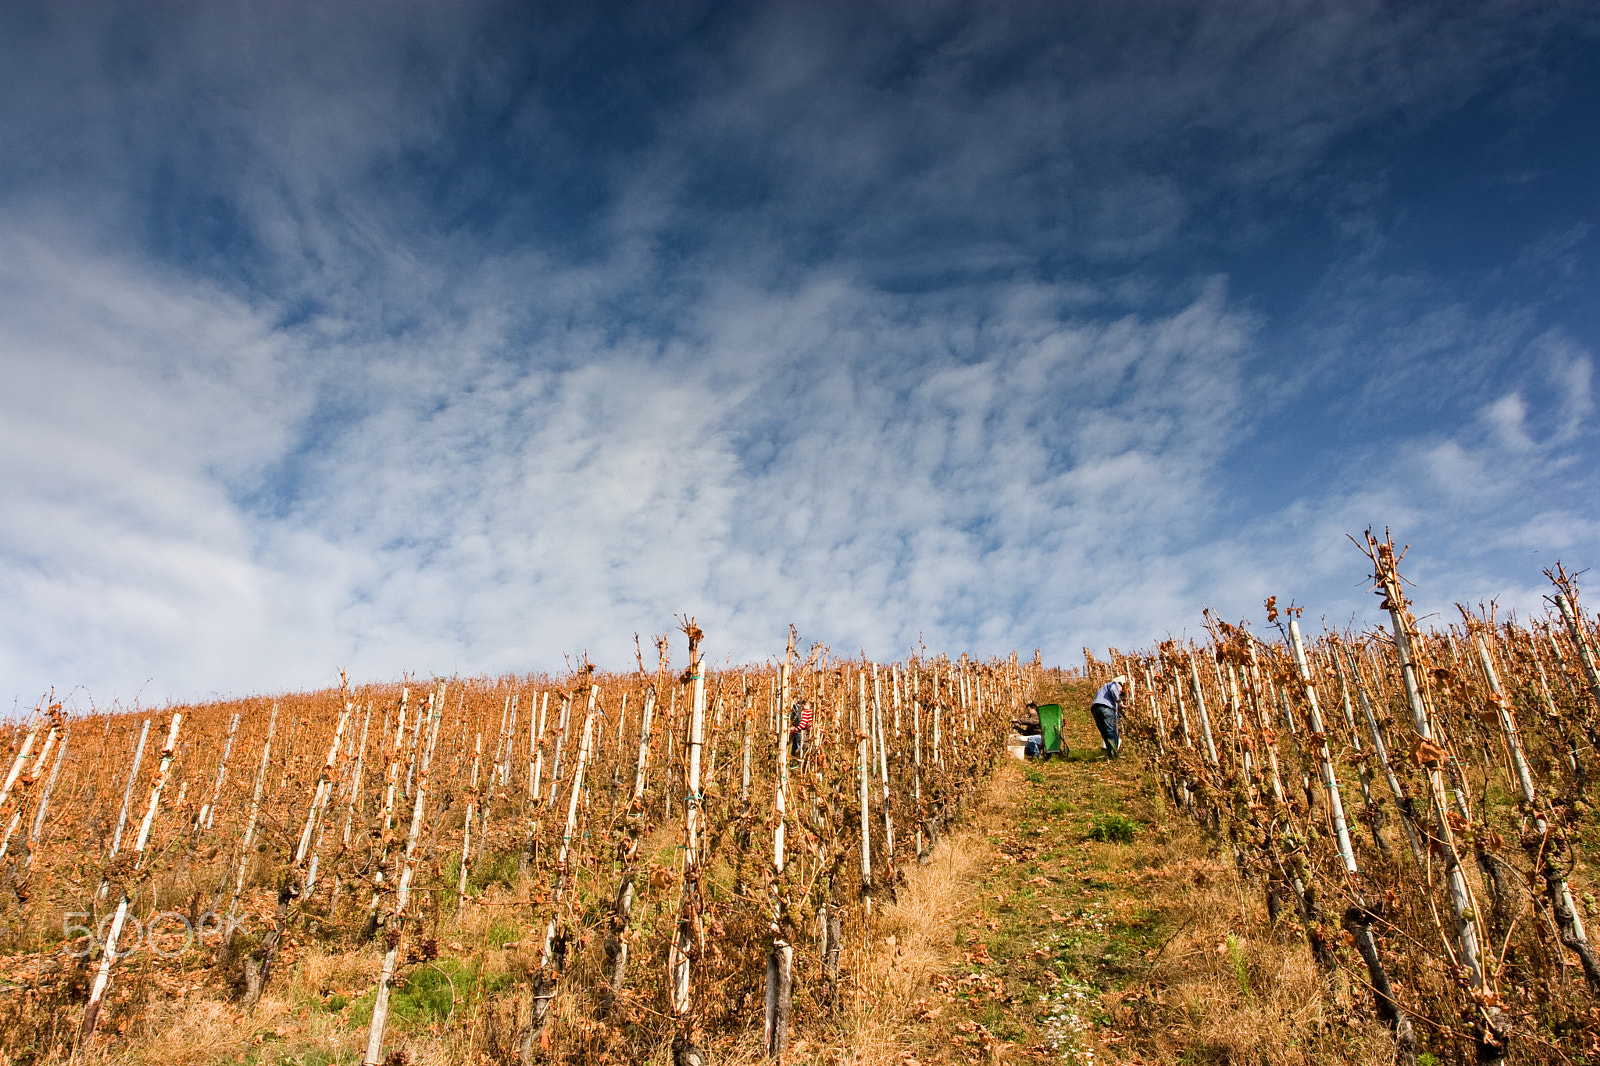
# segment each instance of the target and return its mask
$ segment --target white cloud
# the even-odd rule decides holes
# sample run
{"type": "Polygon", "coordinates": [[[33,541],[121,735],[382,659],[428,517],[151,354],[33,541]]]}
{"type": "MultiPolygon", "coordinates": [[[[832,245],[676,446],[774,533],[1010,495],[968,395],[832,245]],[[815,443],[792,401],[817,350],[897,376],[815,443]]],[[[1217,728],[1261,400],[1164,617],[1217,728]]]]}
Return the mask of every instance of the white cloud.
{"type": "Polygon", "coordinates": [[[1542,38],[1541,15],[1495,9],[1443,18],[1385,7],[1154,9],[1128,23],[1111,8],[827,9],[779,5],[710,17],[670,10],[623,42],[643,57],[594,72],[586,9],[551,10],[537,32],[491,18],[330,8],[284,34],[278,11],[228,8],[20,34],[0,65],[0,136],[24,149],[0,164],[0,597],[0,674],[16,694],[86,682],[98,698],[181,695],[327,683],[341,666],[359,676],[558,667],[563,651],[626,664],[635,632],[661,631],[679,611],[698,615],[714,655],[765,656],[794,621],[806,637],[889,657],[915,643],[1075,658],[1082,643],[1132,645],[1193,620],[1202,600],[1236,616],[1271,592],[1343,608],[1364,596],[1347,532],[1387,521],[1432,545],[1439,587],[1488,588],[1508,554],[1594,548],[1592,352],[1516,300],[1485,310],[1422,269],[1384,272],[1360,255],[1328,269],[1285,350],[1255,295],[1233,292],[1211,255],[1274,237],[1271,214],[1286,203],[1329,209],[1374,249],[1390,187],[1381,175],[1326,172],[1334,146],[1365,129],[1451,111],[1542,38]],[[1319,457],[1319,484],[1274,482],[1300,451],[1319,457]],[[1291,424],[1306,410],[1348,429],[1355,446],[1291,424]],[[1249,484],[1233,468],[1242,455],[1261,458],[1249,484]]]}
{"type": "MultiPolygon", "coordinates": [[[[562,652],[625,665],[634,633],[660,632],[677,612],[697,614],[719,656],[764,657],[792,620],[806,637],[882,657],[903,654],[917,642],[991,652],[1036,646],[1071,662],[1082,643],[1130,645],[1193,621],[1199,603],[1247,616],[1269,592],[1339,613],[1361,610],[1360,560],[1343,535],[1382,521],[1460,563],[1428,570],[1442,594],[1490,587],[1482,552],[1581,547],[1595,528],[1588,516],[1542,505],[1527,515],[1523,491],[1549,483],[1590,431],[1580,420],[1562,442],[1528,436],[1550,410],[1508,393],[1455,435],[1400,438],[1383,459],[1355,452],[1332,490],[1233,525],[1224,462],[1256,424],[1243,367],[1254,354],[1256,324],[1214,283],[1189,305],[1163,316],[1081,317],[1035,283],[970,291],[963,300],[887,294],[835,276],[786,294],[733,289],[698,306],[669,345],[580,323],[523,344],[502,276],[479,305],[382,344],[344,342],[203,287],[87,253],[25,251],[1,286],[0,339],[7,351],[9,482],[0,546],[7,597],[20,608],[6,623],[4,672],[18,692],[83,681],[97,698],[180,695],[321,684],[345,667],[358,677],[559,667],[562,652]],[[1493,541],[1471,548],[1445,517],[1469,512],[1506,524],[1493,541]],[[46,385],[75,399],[43,418],[24,401],[46,385]],[[80,324],[70,339],[29,324],[56,318],[80,324]]],[[[1563,395],[1583,380],[1588,353],[1570,344],[1544,366],[1563,395]]],[[[525,262],[484,268],[540,286],[549,268],[525,262]]]]}
{"type": "Polygon", "coordinates": [[[724,654],[761,657],[791,619],[810,636],[886,655],[904,653],[918,637],[999,645],[1067,630],[1061,605],[1118,602],[1119,579],[1210,506],[1209,477],[1238,398],[1236,367],[1251,330],[1218,288],[1167,318],[1075,321],[997,293],[973,295],[991,316],[831,281],[792,293],[710,303],[688,330],[702,341],[676,351],[579,327],[520,350],[493,305],[383,346],[341,344],[314,328],[274,328],[271,311],[105,259],[28,247],[6,282],[0,320],[13,398],[42,375],[76,399],[47,420],[12,415],[10,508],[0,542],[8,591],[21,610],[7,627],[5,674],[20,691],[68,679],[123,698],[154,674],[147,695],[319,684],[343,666],[360,675],[556,666],[561,651],[625,662],[633,631],[660,630],[677,611],[697,613],[724,654]],[[29,328],[26,307],[45,298],[61,318],[85,324],[71,338],[29,328]],[[94,284],[67,284],[88,269],[94,284]]]}
{"type": "Polygon", "coordinates": [[[1524,452],[1532,450],[1535,446],[1526,429],[1525,422],[1527,406],[1520,393],[1512,392],[1491,404],[1484,410],[1484,416],[1497,440],[1509,450],[1524,452]]]}

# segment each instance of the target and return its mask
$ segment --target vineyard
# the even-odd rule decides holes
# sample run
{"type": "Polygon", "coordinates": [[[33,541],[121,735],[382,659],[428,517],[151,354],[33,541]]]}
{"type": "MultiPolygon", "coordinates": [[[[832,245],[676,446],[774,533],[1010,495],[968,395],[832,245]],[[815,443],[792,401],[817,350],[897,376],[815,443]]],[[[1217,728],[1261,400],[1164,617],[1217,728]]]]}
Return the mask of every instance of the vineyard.
{"type": "MultiPolygon", "coordinates": [[[[1029,699],[1057,691],[1062,675],[1034,661],[922,655],[887,665],[788,644],[769,664],[714,670],[702,658],[703,633],[689,619],[621,673],[582,664],[560,677],[442,678],[139,712],[72,714],[51,703],[7,730],[0,803],[6,1061],[122,1056],[165,1033],[190,1033],[164,1061],[217,1061],[193,1018],[236,1029],[265,998],[293,993],[360,1041],[291,1056],[298,1063],[752,1061],[790,1058],[789,1041],[852,1012],[882,973],[882,942],[909,876],[964,819],[1029,699]]],[[[1516,620],[1480,603],[1424,630],[1411,611],[1395,545],[1368,534],[1364,543],[1385,624],[1361,632],[1304,632],[1299,607],[1266,603],[1267,639],[1206,612],[1207,639],[1087,658],[1076,687],[1126,675],[1124,757],[1234,872],[1281,950],[1309,955],[1326,1002],[1382,1020],[1400,1062],[1600,1061],[1600,967],[1584,926],[1598,911],[1589,856],[1600,841],[1590,794],[1600,739],[1600,667],[1572,579],[1557,566],[1545,617],[1516,620]]],[[[1143,1025],[1164,1025],[1160,996],[1150,996],[1143,1025]]],[[[289,1062],[257,1040],[248,1061],[289,1062]]]]}
{"type": "Polygon", "coordinates": [[[617,675],[584,664],[569,676],[433,681],[177,708],[161,713],[64,716],[56,705],[14,732],[5,790],[6,942],[16,1015],[2,1039],[11,1061],[43,1061],[81,1050],[105,1053],[171,1019],[163,1005],[225,995],[248,1011],[309,943],[357,960],[318,989],[319,1005],[366,1030],[365,1063],[407,1062],[412,1033],[446,1034],[428,1045],[451,1060],[633,1062],[659,1055],[699,1063],[714,1039],[758,1028],[762,1051],[782,1058],[794,1016],[821,1017],[840,1009],[876,911],[894,899],[905,867],[930,853],[1002,749],[997,741],[1023,700],[1028,671],[1016,661],[925,659],[885,666],[789,649],[777,665],[713,672],[701,659],[702,632],[687,620],[688,669],[673,671],[668,635],[656,640],[655,666],[617,675]],[[489,948],[469,959],[447,933],[489,948]]]}
{"type": "Polygon", "coordinates": [[[1600,682],[1593,643],[1568,574],[1551,571],[1553,612],[1531,623],[1497,619],[1493,605],[1457,608],[1460,620],[1422,632],[1405,596],[1395,544],[1367,532],[1364,547],[1388,627],[1305,639],[1298,608],[1267,601],[1267,619],[1281,638],[1268,643],[1207,613],[1208,645],[1166,641],[1150,655],[1118,657],[1114,666],[1144,680],[1143,711],[1131,720],[1165,794],[1204,827],[1262,903],[1269,921],[1312,954],[1330,1000],[1364,1003],[1387,1024],[1401,1062],[1591,1062],[1600,1060],[1600,971],[1582,917],[1597,914],[1588,855],[1600,841],[1590,791],[1599,739],[1600,682]]]}

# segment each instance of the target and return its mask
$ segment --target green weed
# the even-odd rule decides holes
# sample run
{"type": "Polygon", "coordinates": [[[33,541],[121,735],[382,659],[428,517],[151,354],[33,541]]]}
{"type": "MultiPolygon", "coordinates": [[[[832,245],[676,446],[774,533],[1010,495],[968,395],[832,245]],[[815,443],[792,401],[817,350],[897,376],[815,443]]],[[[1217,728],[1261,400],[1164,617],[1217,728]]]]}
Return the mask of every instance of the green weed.
{"type": "Polygon", "coordinates": [[[1129,844],[1133,842],[1140,828],[1139,823],[1121,814],[1106,814],[1098,817],[1092,822],[1087,833],[1088,839],[1105,843],[1129,844]]]}
{"type": "Polygon", "coordinates": [[[497,947],[503,944],[519,940],[522,935],[522,929],[516,922],[508,919],[499,919],[492,923],[484,935],[484,939],[487,944],[497,947]]]}
{"type": "MultiPolygon", "coordinates": [[[[471,1009],[478,996],[502,990],[510,983],[506,974],[481,974],[481,965],[450,958],[442,958],[434,962],[420,964],[393,987],[390,1002],[390,1016],[411,1029],[445,1022],[458,1010],[471,1009]]],[[[363,1027],[370,1024],[375,995],[373,990],[356,1001],[351,1020],[354,1027],[363,1027]]]]}
{"type": "Polygon", "coordinates": [[[1226,941],[1228,952],[1241,993],[1248,999],[1251,995],[1251,988],[1247,966],[1240,941],[1234,935],[1230,934],[1226,941]]]}
{"type": "Polygon", "coordinates": [[[469,891],[480,891],[492,884],[498,884],[508,887],[514,887],[518,876],[520,855],[518,851],[513,850],[491,855],[480,856],[477,862],[469,869],[468,880],[469,891]]]}

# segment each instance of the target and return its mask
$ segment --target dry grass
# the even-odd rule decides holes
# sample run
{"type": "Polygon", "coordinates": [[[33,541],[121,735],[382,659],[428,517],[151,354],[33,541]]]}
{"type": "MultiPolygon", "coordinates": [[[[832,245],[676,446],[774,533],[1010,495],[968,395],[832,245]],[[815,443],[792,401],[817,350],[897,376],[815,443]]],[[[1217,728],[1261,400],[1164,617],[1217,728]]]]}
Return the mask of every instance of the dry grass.
{"type": "Polygon", "coordinates": [[[1135,1025],[1156,1061],[1231,1062],[1283,1066],[1332,1061],[1361,1064],[1393,1063],[1394,1041],[1374,1016],[1369,1003],[1338,976],[1331,980],[1318,969],[1298,928],[1269,929],[1262,906],[1230,870],[1196,855],[1187,866],[1191,874],[1175,891],[1171,919],[1177,927],[1149,969],[1147,982],[1107,1001],[1111,1016],[1135,1025]]]}
{"type": "Polygon", "coordinates": [[[971,904],[976,889],[973,874],[984,849],[976,829],[964,829],[942,840],[927,863],[910,870],[895,902],[882,907],[873,940],[850,952],[849,972],[856,976],[853,995],[842,1012],[839,1041],[822,1049],[820,1061],[858,1063],[862,1066],[901,1064],[925,1051],[928,1033],[919,1016],[935,976],[948,971],[957,953],[954,918],[971,904]]]}
{"type": "Polygon", "coordinates": [[[249,1012],[209,992],[176,998],[153,998],[146,1003],[140,1034],[123,1044],[111,1044],[99,1057],[109,1066],[204,1066],[211,1063],[308,1061],[308,1057],[324,1062],[358,1061],[364,1046],[364,1031],[350,1026],[348,1014],[325,1009],[330,996],[351,998],[359,996],[375,982],[379,960],[369,952],[328,953],[316,946],[292,958],[275,987],[249,1012]]]}
{"type": "MultiPolygon", "coordinates": [[[[110,1039],[79,1061],[92,1059],[109,1066],[203,1066],[214,1063],[243,1063],[249,1066],[310,1066],[360,1063],[368,1031],[361,1005],[376,983],[381,959],[372,945],[332,952],[314,942],[300,949],[292,936],[270,990],[252,1010],[244,1010],[202,981],[203,990],[181,995],[147,995],[139,1006],[139,1024],[121,1039],[110,1039]]],[[[512,894],[492,887],[479,902],[440,923],[444,963],[470,965],[481,980],[505,975],[511,953],[503,950],[507,910],[516,906],[525,887],[512,894]]],[[[444,1066],[448,1063],[477,1062],[484,1043],[484,1020],[477,1011],[452,1010],[443,1024],[391,1025],[385,1044],[386,1052],[400,1052],[411,1066],[444,1066]]],[[[458,989],[460,1006],[477,1005],[471,987],[458,989]]],[[[451,1001],[457,1002],[458,990],[451,988],[451,1001]]]]}
{"type": "MultiPolygon", "coordinates": [[[[870,940],[862,937],[860,920],[845,925],[847,944],[841,964],[843,995],[834,1010],[803,1017],[798,994],[786,1063],[837,1066],[905,1066],[926,1053],[931,1030],[921,1016],[935,975],[947,972],[956,953],[954,918],[971,903],[974,890],[973,872],[984,847],[975,830],[967,829],[943,838],[926,864],[910,866],[894,900],[876,905],[870,940]]],[[[717,1066],[751,1066],[768,1061],[761,1051],[760,1016],[755,1016],[745,1032],[719,1037],[709,1050],[717,1066]]],[[[663,1043],[637,1062],[666,1066],[671,1060],[670,1045],[663,1043]]],[[[573,1009],[576,1005],[557,1001],[556,1011],[573,1009]]],[[[815,947],[797,944],[797,953],[815,947]]]]}

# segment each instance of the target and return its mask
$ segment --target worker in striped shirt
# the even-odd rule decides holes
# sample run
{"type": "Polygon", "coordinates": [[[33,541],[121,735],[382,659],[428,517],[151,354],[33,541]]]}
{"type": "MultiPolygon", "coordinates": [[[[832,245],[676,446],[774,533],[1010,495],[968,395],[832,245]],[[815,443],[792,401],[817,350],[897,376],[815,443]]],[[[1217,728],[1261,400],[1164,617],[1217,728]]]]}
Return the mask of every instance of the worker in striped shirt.
{"type": "Polygon", "coordinates": [[[805,737],[811,727],[813,719],[813,712],[809,702],[803,700],[797,702],[791,710],[789,735],[791,755],[797,759],[803,755],[805,747],[805,737]]]}

